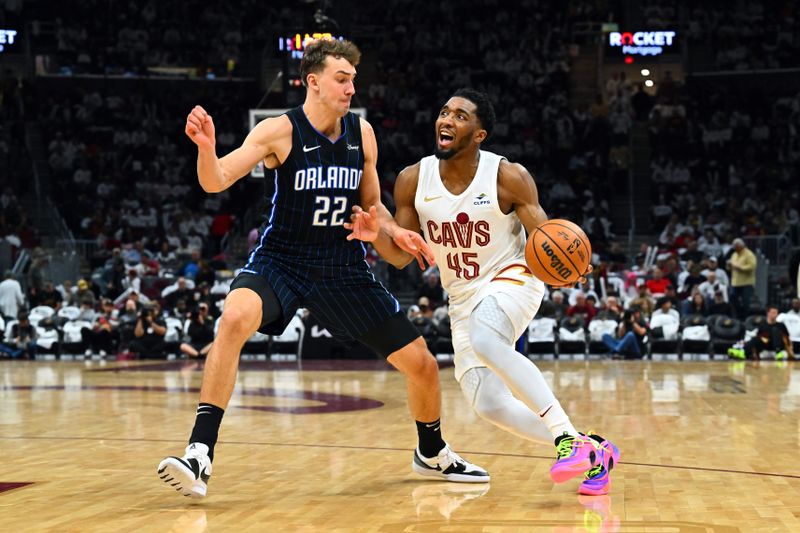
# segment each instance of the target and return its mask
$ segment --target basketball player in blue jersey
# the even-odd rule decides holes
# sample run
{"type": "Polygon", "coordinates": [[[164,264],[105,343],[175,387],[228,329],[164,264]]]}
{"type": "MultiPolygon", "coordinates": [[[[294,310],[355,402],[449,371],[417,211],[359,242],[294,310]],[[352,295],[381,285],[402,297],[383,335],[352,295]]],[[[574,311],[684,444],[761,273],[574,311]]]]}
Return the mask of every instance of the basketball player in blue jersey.
{"type": "MultiPolygon", "coordinates": [[[[609,473],[619,456],[618,448],[600,436],[579,434],[533,361],[514,350],[514,343],[527,328],[539,308],[545,288],[526,265],[524,254],[526,235],[548,219],[539,202],[536,184],[526,168],[479,148],[491,132],[496,117],[487,95],[471,89],[461,89],[441,108],[435,127],[437,141],[435,154],[400,172],[395,183],[396,220],[399,225],[414,232],[422,232],[433,250],[444,288],[448,291],[456,376],[463,392],[477,414],[506,431],[536,442],[556,442],[556,461],[549,474],[556,483],[584,474],[579,492],[590,496],[608,493],[609,473]]],[[[347,238],[372,241],[379,253],[397,267],[404,267],[412,258],[379,230],[388,223],[379,217],[379,206],[364,212],[357,206],[348,228],[353,231],[347,238]]]]}
{"type": "MultiPolygon", "coordinates": [[[[409,405],[417,424],[419,444],[414,453],[411,469],[420,474],[457,482],[488,482],[488,472],[460,458],[443,440],[439,423],[441,399],[437,364],[420,335],[401,310],[398,302],[369,272],[362,242],[348,240],[344,223],[355,204],[380,206],[376,140],[371,125],[349,112],[360,51],[349,41],[321,40],[308,46],[301,63],[301,76],[307,90],[304,104],[278,117],[259,122],[240,147],[220,159],[216,156],[213,118],[198,105],[188,116],[184,131],[198,147],[197,171],[202,188],[210,193],[224,191],[261,161],[273,172],[267,181],[268,216],[261,230],[260,240],[231,286],[220,321],[219,330],[206,361],[194,428],[183,457],[166,457],[157,468],[159,478],[183,496],[205,497],[221,420],[234,388],[241,347],[255,331],[279,335],[300,306],[308,308],[333,335],[359,340],[383,356],[406,376],[409,405]]],[[[398,247],[422,262],[433,255],[420,235],[387,221],[384,225],[398,247]]],[[[391,217],[381,205],[381,212],[391,217]]]]}

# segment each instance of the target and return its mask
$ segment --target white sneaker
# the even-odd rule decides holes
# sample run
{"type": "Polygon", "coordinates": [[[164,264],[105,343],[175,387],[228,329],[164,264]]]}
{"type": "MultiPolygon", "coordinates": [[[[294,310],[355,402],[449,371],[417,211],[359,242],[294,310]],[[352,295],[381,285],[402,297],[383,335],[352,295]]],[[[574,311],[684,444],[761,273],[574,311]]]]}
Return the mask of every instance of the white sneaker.
{"type": "Polygon", "coordinates": [[[101,358],[105,358],[107,356],[107,352],[106,351],[101,349],[99,352],[99,354],[101,358]]]}
{"type": "Polygon", "coordinates": [[[491,481],[487,471],[466,461],[450,449],[447,444],[436,457],[426,458],[420,453],[419,448],[415,449],[412,465],[413,471],[420,475],[438,478],[453,482],[470,483],[483,483],[491,481]]]}
{"type": "Polygon", "coordinates": [[[84,353],[84,356],[87,357],[91,357],[93,353],[91,349],[89,348],[87,348],[84,353]]]}
{"type": "Polygon", "coordinates": [[[181,458],[170,456],[161,461],[158,466],[157,473],[162,481],[175,490],[188,497],[201,498],[206,495],[208,482],[212,471],[212,466],[208,454],[209,449],[205,444],[197,443],[192,443],[185,449],[185,455],[181,458]]]}

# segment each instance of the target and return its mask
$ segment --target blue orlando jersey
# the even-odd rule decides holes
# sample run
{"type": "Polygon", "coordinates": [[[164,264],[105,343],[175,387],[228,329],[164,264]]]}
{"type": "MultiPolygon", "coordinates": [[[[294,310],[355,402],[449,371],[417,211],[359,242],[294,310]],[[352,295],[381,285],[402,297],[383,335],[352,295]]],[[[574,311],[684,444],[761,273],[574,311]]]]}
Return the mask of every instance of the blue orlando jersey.
{"type": "Polygon", "coordinates": [[[260,230],[260,240],[247,261],[252,263],[259,254],[317,266],[326,265],[347,265],[364,264],[365,250],[360,241],[346,241],[348,231],[342,226],[350,217],[353,205],[360,203],[359,189],[364,165],[364,157],[359,116],[349,112],[341,120],[342,133],[336,141],[332,141],[313,127],[300,106],[287,112],[293,128],[291,152],[283,164],[265,177],[267,198],[266,219],[260,230]]]}

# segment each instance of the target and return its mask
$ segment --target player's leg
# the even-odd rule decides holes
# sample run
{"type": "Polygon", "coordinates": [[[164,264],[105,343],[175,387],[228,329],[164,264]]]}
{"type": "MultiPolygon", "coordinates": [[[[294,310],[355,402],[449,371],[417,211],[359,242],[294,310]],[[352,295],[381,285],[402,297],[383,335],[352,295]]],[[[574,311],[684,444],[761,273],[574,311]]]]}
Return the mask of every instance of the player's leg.
{"type": "Polygon", "coordinates": [[[512,347],[517,336],[514,325],[494,296],[487,296],[474,308],[469,321],[470,343],[478,358],[502,379],[517,398],[542,419],[554,439],[557,450],[557,460],[549,472],[554,482],[563,482],[585,472],[597,464],[599,458],[593,441],[577,432],[536,365],[512,347]]]}
{"type": "Polygon", "coordinates": [[[309,309],[334,335],[345,335],[358,340],[385,358],[405,376],[410,410],[416,422],[419,443],[412,466],[416,472],[458,482],[485,482],[490,479],[486,471],[465,461],[452,451],[443,439],[440,420],[441,402],[438,365],[418,331],[400,309],[399,302],[367,271],[349,270],[337,279],[320,284],[306,301],[309,309]]]}
{"type": "MultiPolygon", "coordinates": [[[[466,461],[450,449],[442,437],[440,417],[441,407],[441,396],[438,364],[420,336],[400,349],[390,353],[387,359],[391,364],[405,375],[406,379],[410,411],[416,422],[419,444],[415,452],[412,467],[418,474],[442,478],[457,482],[488,482],[490,478],[487,471],[466,461]]],[[[405,315],[399,314],[398,318],[407,321],[405,315]]],[[[367,339],[371,341],[375,337],[368,334],[367,339]]]]}
{"type": "Polygon", "coordinates": [[[499,376],[486,367],[475,367],[466,371],[459,381],[462,392],[474,410],[480,417],[502,429],[522,438],[535,442],[549,445],[554,441],[550,431],[539,416],[513,395],[511,391],[499,376]]]}
{"type": "Polygon", "coordinates": [[[494,296],[488,296],[481,301],[472,312],[469,322],[469,333],[470,343],[478,358],[503,380],[516,397],[544,421],[554,439],[565,433],[574,436],[580,435],[572,424],[538,368],[532,361],[514,349],[515,331],[511,321],[494,296]]]}
{"type": "Polygon", "coordinates": [[[158,471],[159,478],[184,496],[199,497],[205,496],[219,430],[220,424],[234,387],[241,349],[249,337],[263,324],[278,320],[282,315],[281,303],[264,277],[246,274],[240,274],[233,283],[226,299],[217,334],[209,352],[205,363],[199,403],[196,413],[195,422],[184,457],[168,457],[159,464],[158,471]]]}

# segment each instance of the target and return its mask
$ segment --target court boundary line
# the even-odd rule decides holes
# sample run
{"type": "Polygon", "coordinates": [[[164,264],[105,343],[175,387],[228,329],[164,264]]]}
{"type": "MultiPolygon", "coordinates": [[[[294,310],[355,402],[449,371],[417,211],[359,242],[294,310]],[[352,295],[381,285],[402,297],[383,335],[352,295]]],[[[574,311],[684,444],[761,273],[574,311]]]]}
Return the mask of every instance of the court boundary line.
{"type": "MultiPolygon", "coordinates": [[[[800,475],[704,467],[695,466],[673,465],[620,461],[620,465],[709,472],[783,478],[800,480],[800,475]]],[[[410,452],[408,448],[345,445],[272,442],[237,441],[224,441],[220,440],[217,444],[234,445],[267,446],[278,446],[331,449],[349,449],[371,451],[387,451],[410,452]]],[[[58,440],[91,441],[140,442],[184,443],[186,440],[142,438],[98,437],[21,436],[0,436],[0,440],[58,440]]],[[[494,457],[506,457],[526,459],[538,459],[553,460],[552,456],[548,455],[519,454],[499,452],[468,451],[464,450],[460,452],[466,455],[478,455],[494,457]]]]}

